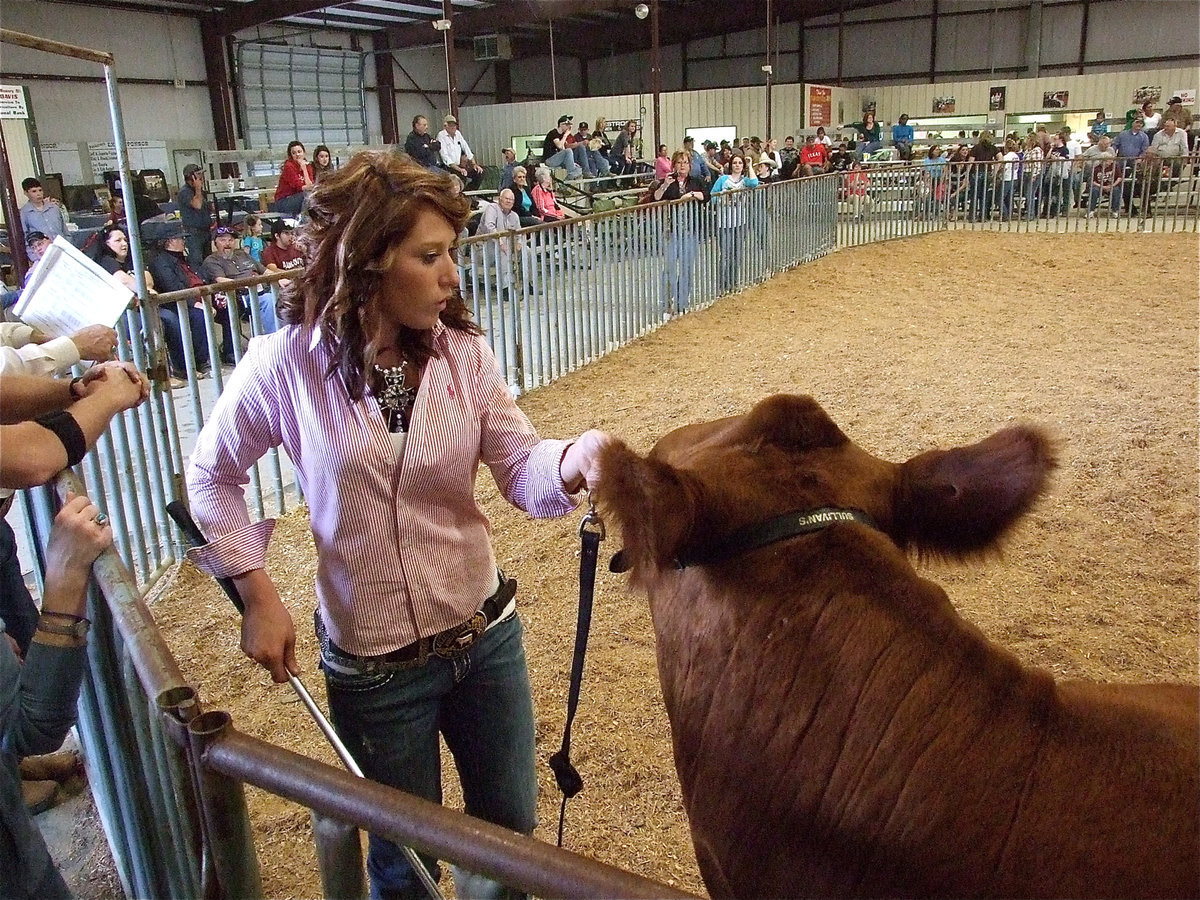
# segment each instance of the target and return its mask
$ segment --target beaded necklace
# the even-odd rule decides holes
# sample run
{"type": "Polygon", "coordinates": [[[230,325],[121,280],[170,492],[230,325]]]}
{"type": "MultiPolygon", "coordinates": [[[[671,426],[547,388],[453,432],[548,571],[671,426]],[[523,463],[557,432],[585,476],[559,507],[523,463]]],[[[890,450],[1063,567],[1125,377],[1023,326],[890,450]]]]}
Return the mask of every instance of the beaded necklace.
{"type": "Polygon", "coordinates": [[[383,381],[383,387],[376,398],[384,415],[391,433],[407,432],[417,391],[417,387],[405,385],[405,378],[408,364],[406,359],[402,359],[399,365],[390,367],[374,366],[375,371],[383,381]]]}

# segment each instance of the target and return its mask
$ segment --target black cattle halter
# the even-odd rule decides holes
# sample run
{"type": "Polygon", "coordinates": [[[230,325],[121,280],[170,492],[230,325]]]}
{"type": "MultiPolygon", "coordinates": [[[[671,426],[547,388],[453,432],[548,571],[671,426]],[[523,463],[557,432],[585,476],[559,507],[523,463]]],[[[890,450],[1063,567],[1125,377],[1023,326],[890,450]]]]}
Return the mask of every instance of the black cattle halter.
{"type": "MultiPolygon", "coordinates": [[[[857,509],[824,507],[802,511],[794,511],[741,527],[719,539],[706,542],[695,548],[683,551],[675,557],[674,565],[678,569],[721,562],[744,553],[793,537],[816,532],[835,524],[854,522],[879,530],[877,523],[866,513],[857,509]]],[[[627,571],[630,567],[622,549],[610,561],[610,570],[614,572],[627,571]]]]}

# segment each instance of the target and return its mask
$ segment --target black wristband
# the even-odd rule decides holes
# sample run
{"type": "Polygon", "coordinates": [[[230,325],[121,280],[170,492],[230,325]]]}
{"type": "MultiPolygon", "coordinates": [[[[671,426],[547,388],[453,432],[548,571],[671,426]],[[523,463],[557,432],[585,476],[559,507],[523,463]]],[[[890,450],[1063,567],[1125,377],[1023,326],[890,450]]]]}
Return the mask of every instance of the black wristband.
{"type": "Polygon", "coordinates": [[[54,433],[58,438],[66,451],[68,468],[78,464],[86,454],[88,449],[85,437],[78,423],[70,413],[61,410],[38,417],[33,421],[54,433]]]}

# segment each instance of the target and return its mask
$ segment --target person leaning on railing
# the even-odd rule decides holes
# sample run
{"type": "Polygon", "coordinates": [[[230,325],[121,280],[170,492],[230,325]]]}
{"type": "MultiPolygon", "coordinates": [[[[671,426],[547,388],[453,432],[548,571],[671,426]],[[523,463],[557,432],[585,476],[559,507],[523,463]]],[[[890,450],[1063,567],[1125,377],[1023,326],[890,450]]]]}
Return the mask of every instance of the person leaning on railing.
{"type": "MultiPolygon", "coordinates": [[[[19,764],[22,757],[56,751],[76,717],[76,703],[86,660],[86,589],[93,560],[113,542],[107,520],[86,497],[71,494],[55,518],[46,552],[42,605],[22,663],[4,620],[0,620],[0,793],[0,896],[9,899],[71,897],[23,800],[19,764]]],[[[16,489],[45,484],[63,469],[78,463],[107,427],[113,415],[141,404],[150,392],[147,380],[128,363],[110,362],[95,366],[81,378],[72,381],[20,374],[0,377],[0,488],[16,489]]],[[[6,577],[4,592],[16,589],[6,577]]]]}

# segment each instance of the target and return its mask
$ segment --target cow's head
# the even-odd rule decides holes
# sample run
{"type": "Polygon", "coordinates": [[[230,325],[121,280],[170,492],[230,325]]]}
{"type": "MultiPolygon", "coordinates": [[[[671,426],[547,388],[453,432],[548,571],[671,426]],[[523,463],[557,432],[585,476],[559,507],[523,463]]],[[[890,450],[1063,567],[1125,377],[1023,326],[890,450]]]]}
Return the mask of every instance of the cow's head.
{"type": "Polygon", "coordinates": [[[1049,473],[1056,465],[1054,444],[1044,432],[1028,427],[1009,427],[975,444],[949,450],[927,451],[899,465],[881,460],[854,445],[812,398],[779,394],[759,402],[748,414],[680,428],[663,437],[644,459],[617,440],[607,448],[601,461],[600,504],[622,526],[625,563],[638,581],[745,525],[787,513],[823,508],[861,510],[901,547],[927,555],[964,556],[992,548],[1043,491],[1049,473]]]}

